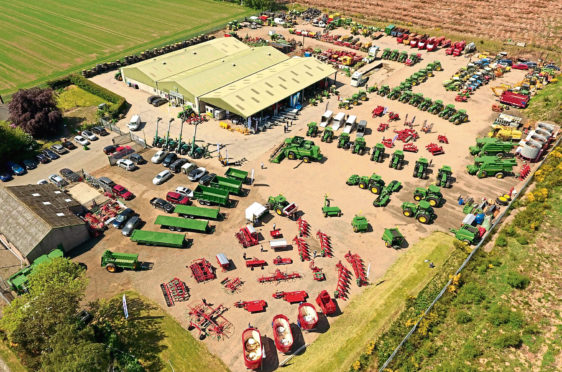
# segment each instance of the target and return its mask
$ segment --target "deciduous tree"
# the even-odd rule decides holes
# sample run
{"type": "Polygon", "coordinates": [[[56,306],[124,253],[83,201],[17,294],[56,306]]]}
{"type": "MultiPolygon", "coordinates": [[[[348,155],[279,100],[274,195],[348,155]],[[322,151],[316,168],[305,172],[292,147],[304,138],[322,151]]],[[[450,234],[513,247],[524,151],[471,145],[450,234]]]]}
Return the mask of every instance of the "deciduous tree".
{"type": "Polygon", "coordinates": [[[25,90],[19,90],[12,98],[9,104],[10,122],[35,137],[47,137],[57,133],[62,122],[62,116],[61,111],[57,108],[52,89],[42,89],[37,87],[25,90]]]}

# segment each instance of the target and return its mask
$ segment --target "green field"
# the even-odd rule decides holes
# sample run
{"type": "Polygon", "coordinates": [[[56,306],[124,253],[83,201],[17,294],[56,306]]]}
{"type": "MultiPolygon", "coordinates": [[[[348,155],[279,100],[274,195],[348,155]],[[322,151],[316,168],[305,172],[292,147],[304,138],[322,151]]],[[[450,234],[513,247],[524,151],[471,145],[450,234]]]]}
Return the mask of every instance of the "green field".
{"type": "Polygon", "coordinates": [[[234,19],[253,14],[252,10],[229,3],[204,0],[100,0],[93,2],[89,0],[43,0],[39,2],[14,0],[0,2],[0,44],[0,94],[9,94],[20,88],[30,87],[69,73],[94,66],[98,63],[115,60],[123,56],[198,35],[234,19]]]}

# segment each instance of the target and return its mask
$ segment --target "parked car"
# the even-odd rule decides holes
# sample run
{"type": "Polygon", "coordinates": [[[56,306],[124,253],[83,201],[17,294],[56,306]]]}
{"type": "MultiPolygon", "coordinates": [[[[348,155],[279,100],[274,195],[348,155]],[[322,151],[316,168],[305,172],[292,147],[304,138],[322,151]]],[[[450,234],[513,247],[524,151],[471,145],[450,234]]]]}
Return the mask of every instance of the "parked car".
{"type": "Polygon", "coordinates": [[[128,219],[132,217],[135,213],[134,212],[131,208],[127,208],[117,215],[117,216],[112,222],[113,226],[120,229],[124,226],[128,219]]]}
{"type": "Polygon", "coordinates": [[[60,144],[55,144],[51,146],[51,150],[52,150],[58,154],[61,155],[65,154],[69,152],[65,147],[60,144]]]}
{"type": "Polygon", "coordinates": [[[163,166],[168,167],[178,158],[176,153],[170,152],[172,153],[168,153],[168,154],[164,159],[162,163],[163,166]]]}
{"type": "Polygon", "coordinates": [[[196,181],[202,177],[206,172],[206,168],[202,167],[199,167],[189,172],[188,177],[189,180],[192,181],[196,181]]]}
{"type": "Polygon", "coordinates": [[[60,176],[56,174],[54,174],[50,176],[49,175],[48,179],[50,182],[59,187],[63,187],[69,184],[60,176]]]}
{"type": "Polygon", "coordinates": [[[155,99],[151,104],[155,107],[158,107],[168,102],[166,99],[162,98],[157,98],[159,99],[155,99]]]}
{"type": "Polygon", "coordinates": [[[74,143],[69,140],[66,139],[61,143],[66,149],[71,150],[78,148],[74,145],[74,143]]]}
{"type": "Polygon", "coordinates": [[[54,152],[48,149],[45,149],[43,152],[43,154],[49,158],[51,160],[56,160],[60,158],[61,157],[54,152]]]}
{"type": "Polygon", "coordinates": [[[107,155],[109,155],[115,152],[117,147],[118,146],[113,145],[109,145],[103,148],[103,152],[107,155]]]}
{"type": "Polygon", "coordinates": [[[109,134],[106,130],[106,129],[101,126],[99,126],[91,128],[91,130],[94,134],[102,136],[106,136],[109,134]]]}
{"type": "Polygon", "coordinates": [[[175,209],[174,205],[160,198],[153,198],[150,200],[150,204],[154,206],[154,207],[162,210],[168,213],[172,213],[175,209]]]}
{"type": "Polygon", "coordinates": [[[86,130],[81,132],[81,135],[91,141],[99,140],[98,139],[98,137],[92,132],[88,130],[86,130]]]}
{"type": "Polygon", "coordinates": [[[74,138],[76,142],[83,146],[89,145],[90,143],[87,139],[82,136],[78,135],[74,137],[74,138]]]}
{"type": "Polygon", "coordinates": [[[125,236],[130,236],[135,229],[141,224],[141,220],[140,217],[135,215],[130,218],[122,229],[122,234],[125,236]]]}
{"type": "Polygon", "coordinates": [[[48,157],[43,153],[40,153],[36,155],[36,157],[37,161],[41,163],[41,164],[45,164],[50,162],[50,158],[48,157]]]}
{"type": "Polygon", "coordinates": [[[172,173],[168,170],[164,170],[156,175],[153,180],[153,184],[155,185],[159,185],[163,183],[172,177],[172,173]]]}
{"type": "Polygon", "coordinates": [[[155,153],[151,159],[152,163],[157,164],[161,163],[168,154],[167,152],[163,150],[159,150],[159,151],[155,153]]]}
{"type": "Polygon", "coordinates": [[[527,64],[523,63],[516,63],[518,64],[513,64],[512,67],[513,69],[524,70],[528,70],[529,68],[529,66],[527,64]]]}
{"type": "Polygon", "coordinates": [[[9,172],[5,170],[1,170],[3,171],[0,171],[0,180],[3,182],[7,182],[13,179],[12,174],[9,172]]]}
{"type": "Polygon", "coordinates": [[[14,162],[7,162],[8,166],[14,174],[19,176],[27,173],[26,169],[20,165],[14,162]]]}
{"type": "Polygon", "coordinates": [[[175,191],[175,192],[180,194],[189,198],[193,198],[193,190],[189,188],[181,186],[178,186],[175,191]]]}
{"type": "Polygon", "coordinates": [[[126,200],[130,200],[134,198],[134,194],[129,191],[124,187],[121,185],[117,184],[112,187],[113,192],[119,196],[126,200]]]}
{"type": "Polygon", "coordinates": [[[213,173],[209,173],[200,178],[199,183],[199,184],[207,186],[215,177],[217,175],[213,173]]]}
{"type": "Polygon", "coordinates": [[[98,182],[103,189],[107,191],[111,191],[116,184],[116,183],[109,178],[107,177],[100,177],[99,179],[98,177],[98,182]]]}
{"type": "Polygon", "coordinates": [[[136,169],[136,166],[131,160],[127,159],[119,159],[117,162],[117,166],[118,166],[128,171],[132,171],[136,169]]]}
{"type": "Polygon", "coordinates": [[[173,162],[169,167],[170,170],[174,173],[178,173],[181,171],[181,167],[186,163],[188,162],[187,159],[181,158],[179,158],[173,162]]]}
{"type": "Polygon", "coordinates": [[[157,99],[161,98],[162,97],[155,95],[153,95],[147,98],[147,103],[151,104],[157,99]]]}
{"type": "Polygon", "coordinates": [[[129,159],[133,162],[138,165],[147,163],[147,162],[141,155],[137,153],[134,153],[130,155],[129,159]]]}
{"type": "Polygon", "coordinates": [[[44,179],[39,179],[41,180],[37,181],[37,185],[48,184],[48,181],[44,179]]]}
{"type": "Polygon", "coordinates": [[[82,177],[78,175],[78,174],[67,168],[64,168],[59,171],[59,172],[67,181],[72,182],[80,182],[82,179],[82,177]]]}
{"type": "Polygon", "coordinates": [[[557,66],[553,64],[548,64],[543,67],[547,69],[552,69],[558,71],[560,71],[560,67],[557,66]]]}
{"type": "Polygon", "coordinates": [[[31,170],[37,168],[37,163],[35,160],[31,159],[25,159],[23,162],[24,167],[28,170],[31,170]]]}
{"type": "Polygon", "coordinates": [[[130,131],[137,131],[140,127],[141,123],[141,119],[139,115],[133,115],[130,121],[127,125],[130,131]]]}
{"type": "Polygon", "coordinates": [[[166,200],[174,204],[177,204],[186,205],[189,203],[190,199],[187,197],[176,192],[168,192],[166,196],[166,200]]]}

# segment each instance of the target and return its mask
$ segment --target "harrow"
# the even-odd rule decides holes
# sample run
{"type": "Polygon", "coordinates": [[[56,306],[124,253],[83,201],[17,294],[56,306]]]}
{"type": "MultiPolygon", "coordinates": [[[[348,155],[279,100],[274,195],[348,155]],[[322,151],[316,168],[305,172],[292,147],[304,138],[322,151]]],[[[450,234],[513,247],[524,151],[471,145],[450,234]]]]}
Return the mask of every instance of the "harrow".
{"type": "Polygon", "coordinates": [[[170,307],[175,305],[175,302],[183,302],[189,300],[190,296],[189,289],[185,282],[181,281],[179,278],[175,277],[170,282],[166,283],[162,283],[160,286],[166,302],[167,306],[170,307]]]}
{"type": "Polygon", "coordinates": [[[411,143],[405,143],[403,146],[403,151],[413,152],[416,153],[418,152],[418,148],[415,144],[411,143]]]}
{"type": "Polygon", "coordinates": [[[189,267],[191,270],[193,276],[198,283],[206,282],[206,281],[215,279],[216,277],[215,270],[211,263],[204,258],[202,258],[193,261],[189,267]]]}
{"type": "Polygon", "coordinates": [[[259,242],[257,233],[252,226],[244,226],[246,227],[240,229],[240,231],[235,234],[236,237],[240,243],[244,248],[246,248],[257,245],[259,242]]]}
{"type": "Polygon", "coordinates": [[[433,155],[435,156],[436,155],[444,154],[444,152],[443,147],[438,145],[434,143],[429,143],[431,144],[426,145],[426,149],[433,155]]]}
{"type": "Polygon", "coordinates": [[[232,293],[237,292],[243,284],[244,283],[241,279],[237,277],[233,279],[229,279],[228,277],[221,281],[221,283],[224,287],[224,288],[232,293]]]}
{"type": "Polygon", "coordinates": [[[261,283],[267,283],[276,282],[278,283],[282,281],[287,281],[289,280],[302,278],[301,274],[297,273],[298,272],[288,273],[284,273],[277,269],[274,274],[269,276],[265,276],[258,278],[258,282],[261,283]]]}

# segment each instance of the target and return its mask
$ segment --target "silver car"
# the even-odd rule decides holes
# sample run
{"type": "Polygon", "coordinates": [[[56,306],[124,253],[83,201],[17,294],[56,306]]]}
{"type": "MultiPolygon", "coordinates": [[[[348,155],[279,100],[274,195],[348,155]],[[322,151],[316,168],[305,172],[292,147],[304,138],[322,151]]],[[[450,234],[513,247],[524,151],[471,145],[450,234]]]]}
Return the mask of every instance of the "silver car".
{"type": "Polygon", "coordinates": [[[130,218],[122,229],[122,234],[125,236],[130,236],[135,229],[140,225],[141,221],[140,217],[136,216],[134,216],[130,218]]]}

